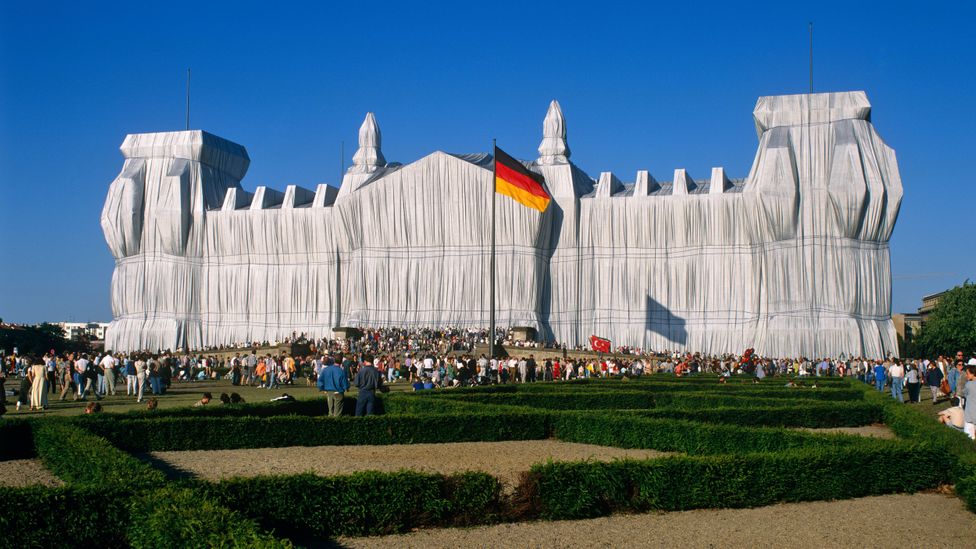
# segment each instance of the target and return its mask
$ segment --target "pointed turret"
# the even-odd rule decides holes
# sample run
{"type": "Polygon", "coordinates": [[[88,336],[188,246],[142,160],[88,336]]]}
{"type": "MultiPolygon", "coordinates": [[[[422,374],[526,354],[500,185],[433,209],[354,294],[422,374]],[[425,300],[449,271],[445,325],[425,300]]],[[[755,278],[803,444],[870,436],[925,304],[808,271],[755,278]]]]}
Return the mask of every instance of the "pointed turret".
{"type": "Polygon", "coordinates": [[[570,155],[570,150],[566,141],[567,134],[566,123],[558,101],[552,100],[543,124],[543,139],[538,149],[540,155],[537,164],[542,165],[566,164],[570,155]]]}
{"type": "Polygon", "coordinates": [[[359,148],[353,157],[353,165],[348,169],[348,173],[372,173],[387,164],[381,150],[381,133],[373,113],[369,111],[359,130],[359,148]]]}

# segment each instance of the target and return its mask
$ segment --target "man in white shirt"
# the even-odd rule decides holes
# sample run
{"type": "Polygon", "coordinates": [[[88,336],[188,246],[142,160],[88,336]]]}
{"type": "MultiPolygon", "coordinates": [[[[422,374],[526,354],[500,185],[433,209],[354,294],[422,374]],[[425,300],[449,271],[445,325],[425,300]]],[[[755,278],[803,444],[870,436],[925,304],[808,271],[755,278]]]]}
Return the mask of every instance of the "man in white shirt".
{"type": "Polygon", "coordinates": [[[84,398],[87,390],[89,381],[86,374],[89,363],[85,355],[74,361],[74,378],[78,393],[76,398],[84,398]]]}
{"type": "Polygon", "coordinates": [[[904,373],[905,375],[904,366],[898,362],[893,362],[889,369],[889,375],[891,378],[891,393],[893,398],[903,403],[904,403],[903,389],[904,373]]]}
{"type": "Polygon", "coordinates": [[[117,364],[117,360],[111,355],[111,352],[107,352],[105,356],[102,359],[100,365],[102,367],[106,388],[106,394],[110,393],[114,397],[116,393],[115,386],[115,379],[114,370],[117,364]]]}

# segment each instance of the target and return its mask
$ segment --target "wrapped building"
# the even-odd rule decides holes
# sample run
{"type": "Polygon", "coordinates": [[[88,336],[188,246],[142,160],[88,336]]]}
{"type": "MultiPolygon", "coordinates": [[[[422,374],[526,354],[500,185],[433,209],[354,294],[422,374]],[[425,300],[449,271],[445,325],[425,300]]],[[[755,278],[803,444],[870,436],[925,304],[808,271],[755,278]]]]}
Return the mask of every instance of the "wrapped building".
{"type": "MultiPolygon", "coordinates": [[[[545,118],[538,159],[524,164],[542,177],[553,201],[543,213],[497,197],[496,310],[498,326],[533,326],[542,338],[576,346],[595,333],[621,345],[648,350],[690,350],[708,353],[741,352],[749,346],[765,356],[882,356],[898,353],[890,312],[891,275],[888,242],[900,207],[902,188],[894,151],[879,136],[870,121],[871,106],[863,92],[760,97],[753,114],[760,145],[748,177],[736,180],[717,167],[704,179],[677,168],[669,182],[640,170],[629,184],[608,171],[593,178],[572,163],[564,116],[554,100],[545,118]]],[[[331,336],[335,327],[487,327],[489,319],[489,251],[493,181],[491,155],[436,152],[406,165],[384,160],[378,124],[370,112],[359,131],[359,148],[339,187],[289,185],[283,190],[260,186],[250,193],[240,186],[250,161],[243,147],[200,130],[128,135],[121,148],[126,162],[110,187],[100,222],[116,263],[111,290],[113,317],[105,347],[117,350],[166,350],[280,340],[296,332],[315,337],[331,336]]]]}

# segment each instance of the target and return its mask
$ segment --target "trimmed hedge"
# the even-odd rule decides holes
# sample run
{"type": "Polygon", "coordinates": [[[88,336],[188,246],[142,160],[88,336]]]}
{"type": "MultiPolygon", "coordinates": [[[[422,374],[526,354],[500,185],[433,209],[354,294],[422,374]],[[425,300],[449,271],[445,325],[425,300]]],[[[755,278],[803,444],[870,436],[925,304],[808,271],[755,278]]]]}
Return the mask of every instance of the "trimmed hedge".
{"type": "Polygon", "coordinates": [[[236,417],[206,418],[167,418],[136,420],[103,420],[79,422],[91,431],[129,452],[144,452],[174,450],[200,450],[297,446],[342,445],[367,445],[547,439],[545,412],[467,412],[451,414],[318,418],[295,416],[282,416],[266,418],[236,417]]]}
{"type": "Polygon", "coordinates": [[[33,436],[31,425],[29,421],[18,419],[5,419],[0,421],[0,441],[4,442],[0,446],[0,461],[5,460],[29,458],[35,456],[33,436]]]}
{"type": "Polygon", "coordinates": [[[657,407],[707,408],[723,406],[739,407],[768,406],[784,406],[790,403],[837,402],[862,400],[860,392],[849,390],[829,392],[793,390],[788,396],[780,395],[769,398],[758,396],[740,394],[725,394],[721,392],[688,392],[664,393],[633,390],[628,387],[614,390],[574,392],[542,392],[471,394],[454,394],[447,391],[438,392],[436,397],[426,396],[404,396],[397,399],[421,401],[437,401],[444,400],[491,405],[524,406],[554,410],[642,409],[657,407]]]}
{"type": "Polygon", "coordinates": [[[107,440],[69,422],[44,420],[34,423],[34,438],[38,455],[50,471],[70,485],[110,488],[123,487],[136,488],[158,486],[165,482],[165,475],[160,471],[113,446],[107,440]]]}
{"type": "Polygon", "coordinates": [[[273,535],[261,531],[254,522],[218,504],[201,491],[178,486],[171,486],[147,492],[131,500],[127,533],[129,542],[134,549],[154,549],[163,547],[198,548],[225,547],[288,548],[293,547],[290,541],[276,539],[273,535]]]}
{"type": "Polygon", "coordinates": [[[905,405],[889,397],[887,393],[878,392],[871,386],[864,383],[852,383],[855,387],[863,392],[866,401],[876,403],[883,407],[884,421],[899,437],[909,440],[929,443],[944,449],[952,458],[940,467],[947,470],[950,481],[955,483],[956,494],[965,502],[970,511],[976,512],[976,444],[964,434],[954,429],[944,426],[914,407],[905,405]]]}
{"type": "Polygon", "coordinates": [[[746,426],[828,428],[833,427],[853,427],[882,422],[884,417],[882,406],[876,403],[860,402],[845,402],[827,403],[812,402],[785,406],[729,406],[694,409],[673,408],[669,407],[635,411],[631,413],[641,417],[678,419],[710,423],[720,423],[746,426]]]}
{"type": "Polygon", "coordinates": [[[552,434],[559,440],[625,448],[636,448],[683,452],[698,455],[768,452],[775,452],[789,449],[829,445],[834,447],[855,446],[865,443],[864,437],[836,434],[825,435],[813,434],[780,428],[764,428],[714,424],[704,424],[681,420],[645,418],[629,414],[565,412],[552,415],[552,434]]]}
{"type": "Polygon", "coordinates": [[[36,486],[19,488],[0,487],[0,535],[4,536],[4,547],[84,547],[117,548],[128,547],[122,528],[107,528],[106,525],[125,525],[128,521],[128,513],[124,500],[126,493],[106,487],[68,487],[52,488],[36,486]]]}
{"type": "Polygon", "coordinates": [[[501,511],[501,487],[497,479],[485,473],[463,473],[449,476],[406,471],[389,473],[363,472],[344,476],[322,477],[311,474],[230,479],[216,483],[201,483],[199,490],[225,505],[257,520],[261,525],[296,539],[400,533],[421,526],[460,526],[498,521],[501,511]]]}
{"type": "Polygon", "coordinates": [[[701,508],[762,506],[778,502],[842,499],[897,492],[911,492],[935,486],[946,480],[939,466],[949,457],[943,449],[928,445],[864,444],[845,448],[792,450],[771,454],[728,455],[699,457],[685,456],[643,461],[552,463],[533,466],[527,491],[535,494],[539,515],[548,519],[570,519],[600,516],[616,511],[679,510],[701,508]],[[912,464],[910,476],[904,474],[906,463],[912,464]]]}

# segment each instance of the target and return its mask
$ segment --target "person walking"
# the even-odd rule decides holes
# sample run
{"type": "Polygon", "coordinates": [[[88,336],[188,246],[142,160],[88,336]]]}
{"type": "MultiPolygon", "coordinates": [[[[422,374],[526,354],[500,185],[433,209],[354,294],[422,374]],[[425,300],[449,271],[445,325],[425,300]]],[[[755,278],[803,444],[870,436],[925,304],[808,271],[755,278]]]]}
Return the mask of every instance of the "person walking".
{"type": "Polygon", "coordinates": [[[317,385],[320,391],[326,392],[328,411],[330,417],[337,417],[342,415],[344,397],[344,393],[348,391],[350,387],[349,382],[340,366],[336,365],[334,359],[330,357],[325,360],[325,367],[320,370],[317,381],[317,385]]]}
{"type": "Polygon", "coordinates": [[[919,403],[920,401],[921,375],[916,364],[914,362],[909,365],[906,375],[906,383],[909,394],[909,403],[919,403]]]}
{"type": "Polygon", "coordinates": [[[356,374],[353,383],[358,390],[356,409],[356,416],[373,415],[375,407],[375,392],[382,387],[382,378],[378,371],[373,365],[372,357],[368,355],[363,355],[363,363],[356,374]]]}
{"type": "Polygon", "coordinates": [[[940,386],[943,379],[943,375],[941,369],[939,369],[934,361],[929,362],[928,368],[925,373],[925,382],[929,387],[931,392],[933,405],[937,404],[937,402],[940,390],[940,386]]]}
{"type": "Polygon", "coordinates": [[[889,374],[891,378],[891,390],[892,398],[900,402],[904,403],[903,389],[904,375],[904,368],[902,364],[898,362],[893,362],[889,370],[889,374]]]}

